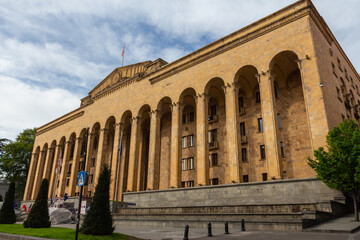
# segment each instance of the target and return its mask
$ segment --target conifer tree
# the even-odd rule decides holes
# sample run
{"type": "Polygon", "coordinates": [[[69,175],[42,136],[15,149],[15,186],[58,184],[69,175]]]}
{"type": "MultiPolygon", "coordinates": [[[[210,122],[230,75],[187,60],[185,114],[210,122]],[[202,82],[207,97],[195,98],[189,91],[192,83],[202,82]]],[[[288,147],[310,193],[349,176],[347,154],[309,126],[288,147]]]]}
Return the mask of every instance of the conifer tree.
{"type": "Polygon", "coordinates": [[[41,184],[40,189],[34,204],[31,209],[29,214],[27,218],[24,222],[23,224],[25,228],[49,228],[51,225],[48,209],[48,203],[47,199],[48,193],[48,188],[49,184],[47,179],[43,179],[42,183],[41,184]]]}
{"type": "Polygon", "coordinates": [[[8,190],[5,195],[5,200],[0,211],[0,224],[12,224],[16,222],[16,217],[14,209],[14,203],[15,187],[15,183],[13,182],[11,182],[8,190]]]}
{"type": "Polygon", "coordinates": [[[114,229],[113,222],[110,210],[109,196],[110,178],[111,173],[107,165],[105,163],[102,167],[98,180],[98,183],[96,187],[94,196],[90,206],[90,209],[85,216],[84,221],[81,228],[81,232],[85,234],[100,235],[111,235],[114,229]]]}

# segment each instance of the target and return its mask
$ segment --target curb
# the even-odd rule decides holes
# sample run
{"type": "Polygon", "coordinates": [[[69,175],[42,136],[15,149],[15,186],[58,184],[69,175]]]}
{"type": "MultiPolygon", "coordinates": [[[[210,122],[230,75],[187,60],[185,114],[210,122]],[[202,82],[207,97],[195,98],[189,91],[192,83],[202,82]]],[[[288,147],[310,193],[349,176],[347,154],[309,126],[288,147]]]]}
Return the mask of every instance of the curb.
{"type": "Polygon", "coordinates": [[[47,238],[42,238],[30,236],[21,235],[13,234],[4,233],[0,233],[0,239],[9,240],[40,240],[49,239],[47,238]]]}

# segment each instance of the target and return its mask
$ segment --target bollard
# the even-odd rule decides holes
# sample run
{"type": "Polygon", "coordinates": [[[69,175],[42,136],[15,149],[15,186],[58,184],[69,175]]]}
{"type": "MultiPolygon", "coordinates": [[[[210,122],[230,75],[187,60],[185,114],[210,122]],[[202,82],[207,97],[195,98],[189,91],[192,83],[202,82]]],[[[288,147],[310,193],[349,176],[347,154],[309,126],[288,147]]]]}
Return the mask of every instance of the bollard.
{"type": "Polygon", "coordinates": [[[184,236],[183,240],[189,240],[188,236],[189,232],[189,227],[187,224],[185,227],[184,236]]]}
{"type": "Polygon", "coordinates": [[[243,218],[241,221],[241,228],[242,226],[241,231],[245,231],[245,222],[243,218]]]}
{"type": "Polygon", "coordinates": [[[225,222],[225,234],[229,234],[228,227],[228,222],[225,222]]]}
{"type": "Polygon", "coordinates": [[[212,237],[211,223],[209,223],[208,226],[208,235],[206,236],[211,237],[212,237]]]}

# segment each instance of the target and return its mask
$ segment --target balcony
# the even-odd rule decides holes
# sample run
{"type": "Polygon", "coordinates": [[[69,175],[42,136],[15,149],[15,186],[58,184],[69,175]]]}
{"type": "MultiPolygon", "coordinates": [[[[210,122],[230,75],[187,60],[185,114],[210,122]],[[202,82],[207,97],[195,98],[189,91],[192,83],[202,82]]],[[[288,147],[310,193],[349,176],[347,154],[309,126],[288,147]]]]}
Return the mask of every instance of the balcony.
{"type": "Polygon", "coordinates": [[[240,107],[239,111],[239,115],[242,116],[244,116],[246,114],[245,109],[244,107],[240,107]]]}
{"type": "Polygon", "coordinates": [[[248,139],[247,136],[241,136],[241,144],[247,144],[248,143],[248,139]]]}
{"type": "Polygon", "coordinates": [[[218,142],[216,141],[212,141],[214,142],[209,142],[209,150],[212,150],[220,148],[218,146],[218,142]]]}
{"type": "Polygon", "coordinates": [[[208,116],[208,121],[209,123],[213,123],[218,121],[218,116],[216,115],[210,115],[212,116],[208,116]]]}

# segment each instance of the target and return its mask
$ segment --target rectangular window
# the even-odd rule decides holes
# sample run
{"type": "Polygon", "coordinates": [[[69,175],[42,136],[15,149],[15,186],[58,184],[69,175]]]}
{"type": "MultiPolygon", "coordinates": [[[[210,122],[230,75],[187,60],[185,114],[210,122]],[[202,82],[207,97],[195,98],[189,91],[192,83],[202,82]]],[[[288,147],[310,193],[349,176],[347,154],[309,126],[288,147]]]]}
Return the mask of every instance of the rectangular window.
{"type": "Polygon", "coordinates": [[[281,153],[281,157],[285,157],[284,150],[283,142],[280,142],[281,153]]]}
{"type": "Polygon", "coordinates": [[[278,97],[277,88],[275,82],[274,83],[274,93],[276,99],[278,97]]]}
{"type": "Polygon", "coordinates": [[[258,118],[258,130],[259,132],[263,132],[263,122],[262,118],[258,118]]]}
{"type": "Polygon", "coordinates": [[[187,169],[186,166],[186,161],[187,163],[186,159],[182,159],[182,171],[185,171],[187,169]]]}
{"type": "Polygon", "coordinates": [[[69,185],[69,183],[70,179],[68,177],[66,183],[67,188],[69,185]]]}
{"type": "Polygon", "coordinates": [[[188,168],[189,170],[193,170],[194,168],[194,158],[192,157],[187,159],[188,163],[188,168]]]}
{"type": "Polygon", "coordinates": [[[286,178],[287,176],[287,175],[286,171],[283,171],[283,177],[286,178]]]}
{"type": "Polygon", "coordinates": [[[208,132],[209,143],[216,142],[217,140],[217,129],[213,129],[209,131],[208,132]]]}
{"type": "Polygon", "coordinates": [[[244,103],[243,96],[241,96],[238,98],[239,110],[240,111],[242,110],[240,109],[244,107],[244,103]]]}
{"type": "Polygon", "coordinates": [[[342,71],[341,63],[339,58],[337,58],[338,66],[338,68],[342,71]]]}
{"type": "Polygon", "coordinates": [[[187,138],[188,137],[184,136],[182,138],[182,148],[186,148],[187,146],[187,138]]]}
{"type": "Polygon", "coordinates": [[[95,163],[96,159],[94,158],[92,158],[92,167],[95,167],[95,163]]]}
{"type": "Polygon", "coordinates": [[[181,187],[184,188],[185,188],[185,182],[181,182],[181,187]]]}
{"type": "Polygon", "coordinates": [[[337,77],[336,71],[334,63],[330,63],[332,64],[332,68],[333,74],[337,77]]]}
{"type": "Polygon", "coordinates": [[[212,105],[210,108],[210,110],[211,114],[209,115],[214,116],[218,113],[217,112],[216,105],[212,105]]]}
{"type": "Polygon", "coordinates": [[[241,122],[240,125],[240,133],[241,137],[246,136],[245,127],[245,122],[241,122]]]}
{"type": "Polygon", "coordinates": [[[255,94],[256,98],[256,103],[260,103],[261,99],[260,98],[260,92],[257,91],[255,94]]]}
{"type": "Polygon", "coordinates": [[[279,128],[281,128],[281,120],[279,112],[277,115],[278,127],[279,128]]]}
{"type": "Polygon", "coordinates": [[[92,174],[90,175],[89,176],[89,181],[88,181],[90,184],[93,183],[93,174],[92,174]]]}
{"type": "Polygon", "coordinates": [[[62,170],[62,166],[60,166],[59,171],[60,174],[62,170]]]}
{"type": "Polygon", "coordinates": [[[182,117],[182,123],[185,124],[186,122],[186,114],[183,114],[182,117]]]}
{"type": "Polygon", "coordinates": [[[215,178],[211,179],[211,185],[218,185],[219,183],[218,178],[215,178]]]}
{"type": "Polygon", "coordinates": [[[68,173],[71,173],[72,164],[69,164],[68,169],[68,173]]]}
{"type": "Polygon", "coordinates": [[[194,112],[190,112],[189,117],[189,122],[193,122],[194,120],[194,112]]]}
{"type": "Polygon", "coordinates": [[[212,153],[210,154],[209,155],[209,166],[217,166],[218,164],[218,154],[216,153],[212,153]]]}
{"type": "Polygon", "coordinates": [[[243,182],[249,182],[249,178],[248,175],[243,175],[243,182]]]}
{"type": "Polygon", "coordinates": [[[267,173],[262,173],[262,181],[267,181],[267,173]]]}
{"type": "Polygon", "coordinates": [[[260,145],[260,153],[261,159],[265,159],[266,158],[265,151],[265,145],[260,145]]]}
{"type": "Polygon", "coordinates": [[[194,147],[195,145],[194,135],[189,135],[188,138],[189,136],[190,147],[194,147]]]}
{"type": "Polygon", "coordinates": [[[194,187],[194,181],[188,181],[187,184],[188,187],[194,187]]]}
{"type": "Polygon", "coordinates": [[[57,189],[59,186],[59,179],[57,182],[57,189]]]}
{"type": "Polygon", "coordinates": [[[242,148],[241,151],[242,162],[247,162],[247,149],[246,148],[242,148]]]}

